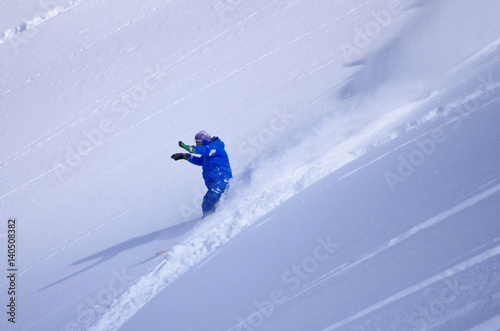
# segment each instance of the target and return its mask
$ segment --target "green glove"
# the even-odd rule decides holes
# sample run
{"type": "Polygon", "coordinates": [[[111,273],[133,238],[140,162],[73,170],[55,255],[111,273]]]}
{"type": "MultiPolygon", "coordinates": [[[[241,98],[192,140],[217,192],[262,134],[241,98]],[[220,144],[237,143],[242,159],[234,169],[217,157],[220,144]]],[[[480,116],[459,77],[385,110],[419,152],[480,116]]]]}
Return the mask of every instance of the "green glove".
{"type": "Polygon", "coordinates": [[[185,144],[181,141],[179,141],[179,145],[180,147],[185,149],[190,153],[194,153],[195,151],[195,150],[194,146],[190,146],[185,144]]]}

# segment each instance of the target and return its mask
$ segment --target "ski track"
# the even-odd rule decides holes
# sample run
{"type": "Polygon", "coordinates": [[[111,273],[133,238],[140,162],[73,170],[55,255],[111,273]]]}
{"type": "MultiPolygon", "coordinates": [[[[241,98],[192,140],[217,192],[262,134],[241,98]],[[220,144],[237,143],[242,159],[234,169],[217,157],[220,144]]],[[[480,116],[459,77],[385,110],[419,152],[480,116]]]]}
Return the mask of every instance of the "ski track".
{"type": "MultiPolygon", "coordinates": [[[[303,289],[285,297],[275,304],[278,307],[287,303],[320,286],[338,276],[379,255],[410,238],[418,234],[422,231],[430,228],[448,219],[452,216],[468,208],[473,206],[500,191],[500,184],[495,186],[476,195],[445,211],[417,225],[384,243],[376,248],[365,253],[350,263],[341,265],[322,275],[310,283],[305,285],[303,289]]],[[[426,280],[417,284],[359,312],[340,322],[335,324],[324,330],[332,330],[345,325],[397,300],[416,291],[424,288],[444,278],[449,277],[458,272],[473,266],[489,258],[500,254],[500,245],[493,249],[480,254],[473,258],[426,280]]],[[[245,321],[242,321],[227,330],[235,330],[242,327],[245,321]]],[[[261,312],[256,312],[247,318],[257,317],[261,312]]]]}
{"type": "Polygon", "coordinates": [[[323,329],[323,331],[328,331],[335,330],[369,314],[390,304],[405,297],[452,276],[498,255],[500,255],[500,245],[495,247],[477,255],[472,258],[454,266],[423,281],[407,288],[373,305],[361,311],[356,313],[341,321],[331,325],[328,327],[323,329]]]}

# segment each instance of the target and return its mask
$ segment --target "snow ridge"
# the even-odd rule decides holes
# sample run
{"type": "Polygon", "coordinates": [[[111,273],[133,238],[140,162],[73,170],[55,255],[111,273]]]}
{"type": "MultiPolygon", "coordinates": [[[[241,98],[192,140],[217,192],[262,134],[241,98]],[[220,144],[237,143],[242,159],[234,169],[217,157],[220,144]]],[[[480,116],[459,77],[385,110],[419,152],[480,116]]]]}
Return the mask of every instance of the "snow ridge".
{"type": "Polygon", "coordinates": [[[20,38],[23,33],[28,33],[36,28],[40,25],[59,15],[72,9],[79,5],[83,0],[70,0],[69,2],[63,5],[58,5],[51,9],[44,10],[38,14],[33,18],[14,27],[7,30],[0,35],[0,44],[2,44],[9,40],[20,38]]]}

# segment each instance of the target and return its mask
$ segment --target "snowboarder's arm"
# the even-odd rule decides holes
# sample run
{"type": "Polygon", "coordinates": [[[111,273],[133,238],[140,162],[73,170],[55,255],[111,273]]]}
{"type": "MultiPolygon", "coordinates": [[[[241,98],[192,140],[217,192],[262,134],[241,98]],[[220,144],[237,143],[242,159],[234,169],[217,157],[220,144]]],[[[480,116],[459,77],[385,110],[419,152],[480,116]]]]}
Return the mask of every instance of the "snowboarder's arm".
{"type": "Polygon", "coordinates": [[[189,159],[191,155],[187,153],[178,153],[174,154],[170,157],[176,161],[183,159],[185,160],[189,160],[189,159]]]}
{"type": "Polygon", "coordinates": [[[203,164],[202,158],[197,156],[191,155],[190,154],[190,158],[187,160],[191,163],[195,165],[202,166],[203,164]]]}
{"type": "Polygon", "coordinates": [[[194,146],[190,146],[185,144],[181,141],[179,141],[179,145],[180,147],[185,149],[186,150],[190,153],[194,153],[195,151],[195,150],[194,146]]]}
{"type": "Polygon", "coordinates": [[[199,157],[186,153],[175,153],[170,157],[176,161],[181,160],[186,160],[193,164],[200,166],[202,166],[203,162],[201,157],[199,157]]]}
{"type": "Polygon", "coordinates": [[[179,141],[179,146],[182,148],[186,149],[189,153],[194,154],[196,154],[208,157],[209,156],[214,153],[215,149],[212,149],[207,146],[190,146],[185,144],[181,141],[179,141]]]}

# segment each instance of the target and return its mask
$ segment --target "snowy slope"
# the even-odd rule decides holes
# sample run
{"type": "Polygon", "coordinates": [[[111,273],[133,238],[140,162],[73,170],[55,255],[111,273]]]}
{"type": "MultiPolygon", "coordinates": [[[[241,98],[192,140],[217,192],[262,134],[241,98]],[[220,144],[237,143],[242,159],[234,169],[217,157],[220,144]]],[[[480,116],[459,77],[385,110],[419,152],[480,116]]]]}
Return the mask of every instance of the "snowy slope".
{"type": "Polygon", "coordinates": [[[257,330],[417,330],[435,328],[442,330],[464,330],[498,315],[500,304],[499,289],[500,236],[497,216],[500,199],[500,184],[498,176],[499,159],[492,159],[488,152],[497,148],[499,136],[495,129],[499,115],[493,107],[484,107],[457,131],[439,118],[409,135],[378,148],[291,198],[264,217],[246,232],[221,249],[210,261],[170,285],[137,313],[120,329],[129,330],[162,328],[176,330],[257,330]],[[429,157],[413,175],[393,193],[384,179],[383,173],[399,164],[398,156],[418,151],[417,142],[427,141],[439,125],[449,140],[436,147],[439,151],[429,157]],[[456,163],[452,156],[463,153],[470,157],[470,162],[456,163]],[[485,149],[477,149],[472,141],[485,143],[485,149]],[[381,188],[374,197],[371,187],[381,188]],[[492,162],[477,162],[482,159],[492,162]]]}
{"type": "MultiPolygon", "coordinates": [[[[2,253],[6,265],[7,219],[17,218],[18,313],[15,327],[25,330],[135,329],[209,330],[232,329],[381,329],[497,329],[499,300],[498,263],[500,228],[497,221],[499,192],[498,124],[500,28],[497,18],[498,4],[490,0],[479,6],[472,1],[220,1],[208,4],[191,1],[89,1],[3,3],[0,43],[1,178],[0,197],[2,253]],[[216,215],[199,223],[203,184],[198,169],[169,159],[179,140],[191,141],[193,134],[203,127],[226,142],[235,174],[231,190],[216,215]],[[155,251],[172,248],[163,258],[152,258],[155,251]]],[[[7,281],[0,282],[1,301],[7,302],[7,281]]],[[[3,318],[2,329],[14,326],[3,318]]]]}

